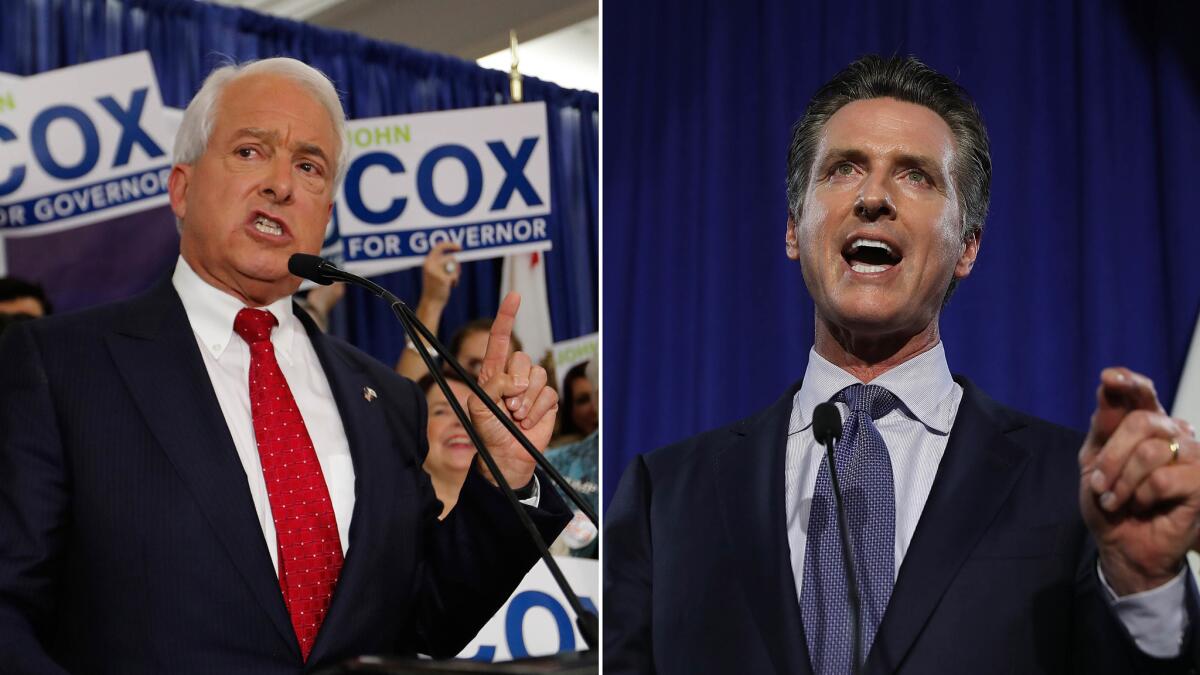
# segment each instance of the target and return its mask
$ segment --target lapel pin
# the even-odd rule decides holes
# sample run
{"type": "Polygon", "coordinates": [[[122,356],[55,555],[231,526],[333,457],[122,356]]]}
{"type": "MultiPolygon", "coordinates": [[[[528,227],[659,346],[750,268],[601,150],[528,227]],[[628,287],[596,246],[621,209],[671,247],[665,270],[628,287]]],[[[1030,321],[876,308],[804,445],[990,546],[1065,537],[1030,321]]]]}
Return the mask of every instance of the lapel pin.
{"type": "Polygon", "coordinates": [[[363,394],[364,398],[367,402],[371,402],[377,398],[377,393],[373,388],[369,387],[363,387],[363,394]]]}

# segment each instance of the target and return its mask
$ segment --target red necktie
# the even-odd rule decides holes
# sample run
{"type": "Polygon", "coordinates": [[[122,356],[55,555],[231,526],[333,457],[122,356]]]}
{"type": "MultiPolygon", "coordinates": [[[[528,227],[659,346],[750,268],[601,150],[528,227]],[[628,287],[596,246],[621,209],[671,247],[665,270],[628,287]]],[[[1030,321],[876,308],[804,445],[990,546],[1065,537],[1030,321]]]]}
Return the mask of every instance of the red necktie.
{"type": "Polygon", "coordinates": [[[237,315],[233,328],[250,346],[249,390],[253,424],[277,537],[280,585],[303,656],[306,661],[328,608],[343,561],[337,526],[327,486],[310,437],[291,391],[277,362],[270,335],[277,321],[269,311],[244,308],[237,315]]]}

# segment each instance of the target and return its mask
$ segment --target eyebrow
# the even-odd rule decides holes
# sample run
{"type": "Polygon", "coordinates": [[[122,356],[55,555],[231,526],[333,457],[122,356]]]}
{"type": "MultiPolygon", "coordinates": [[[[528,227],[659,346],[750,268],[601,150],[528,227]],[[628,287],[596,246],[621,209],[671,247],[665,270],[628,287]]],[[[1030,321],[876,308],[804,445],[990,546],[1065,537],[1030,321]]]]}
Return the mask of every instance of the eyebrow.
{"type": "MultiPolygon", "coordinates": [[[[254,128],[243,128],[236,132],[235,137],[248,136],[258,139],[268,144],[279,145],[282,141],[277,131],[254,128]]],[[[327,164],[331,162],[321,147],[315,144],[304,142],[297,142],[292,149],[299,154],[317,157],[327,164]]]]}
{"type": "MultiPolygon", "coordinates": [[[[918,168],[942,183],[946,182],[946,177],[939,163],[926,156],[907,153],[902,153],[895,156],[894,160],[896,164],[908,167],[918,168]]],[[[826,169],[834,162],[846,160],[867,164],[870,160],[864,151],[854,148],[833,148],[827,152],[820,165],[822,170],[826,169]]]]}

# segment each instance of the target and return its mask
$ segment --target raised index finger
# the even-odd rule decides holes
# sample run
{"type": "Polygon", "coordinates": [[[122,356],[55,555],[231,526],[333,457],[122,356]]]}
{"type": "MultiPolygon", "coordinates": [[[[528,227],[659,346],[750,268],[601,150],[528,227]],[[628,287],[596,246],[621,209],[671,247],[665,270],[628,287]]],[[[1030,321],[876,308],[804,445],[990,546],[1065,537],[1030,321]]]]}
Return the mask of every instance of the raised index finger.
{"type": "Polygon", "coordinates": [[[500,305],[491,327],[483,361],[480,372],[481,380],[503,371],[507,360],[512,330],[520,303],[520,295],[515,292],[510,292],[505,296],[500,305]]]}
{"type": "Polygon", "coordinates": [[[1116,408],[1128,411],[1137,409],[1160,413],[1164,412],[1157,396],[1153,381],[1144,375],[1123,367],[1110,367],[1101,371],[1101,386],[1098,395],[1098,407],[1102,409],[1107,408],[1116,408]]]}

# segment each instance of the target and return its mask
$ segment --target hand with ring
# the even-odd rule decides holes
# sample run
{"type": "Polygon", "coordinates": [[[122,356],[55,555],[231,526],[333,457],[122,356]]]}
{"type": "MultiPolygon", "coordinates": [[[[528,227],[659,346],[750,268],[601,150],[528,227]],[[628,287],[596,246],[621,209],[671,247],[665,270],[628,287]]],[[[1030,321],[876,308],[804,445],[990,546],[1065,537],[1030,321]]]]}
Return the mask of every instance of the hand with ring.
{"type": "Polygon", "coordinates": [[[1200,447],[1188,422],[1168,416],[1158,401],[1151,379],[1124,368],[1109,368],[1102,371],[1096,408],[1087,437],[1078,456],[1081,473],[1079,497],[1082,515],[1097,542],[1102,570],[1108,583],[1119,596],[1156,588],[1176,577],[1183,567],[1186,554],[1200,539],[1200,447]]]}

